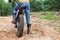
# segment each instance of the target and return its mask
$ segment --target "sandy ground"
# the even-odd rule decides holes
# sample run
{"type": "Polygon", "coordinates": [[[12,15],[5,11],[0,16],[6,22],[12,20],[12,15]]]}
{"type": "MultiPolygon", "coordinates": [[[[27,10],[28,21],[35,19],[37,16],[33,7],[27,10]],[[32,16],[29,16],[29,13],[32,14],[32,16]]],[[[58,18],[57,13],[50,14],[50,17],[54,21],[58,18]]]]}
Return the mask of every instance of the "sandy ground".
{"type": "Polygon", "coordinates": [[[60,34],[56,31],[59,30],[60,30],[60,28],[51,26],[52,24],[51,25],[48,23],[52,22],[50,20],[46,20],[41,18],[39,18],[33,15],[31,15],[31,24],[32,22],[31,30],[32,34],[26,34],[27,30],[26,32],[27,29],[26,25],[26,21],[24,24],[25,24],[23,36],[19,38],[17,36],[17,30],[18,29],[14,28],[14,24],[11,23],[12,19],[12,16],[2,17],[0,17],[0,40],[60,40],[60,34]]]}

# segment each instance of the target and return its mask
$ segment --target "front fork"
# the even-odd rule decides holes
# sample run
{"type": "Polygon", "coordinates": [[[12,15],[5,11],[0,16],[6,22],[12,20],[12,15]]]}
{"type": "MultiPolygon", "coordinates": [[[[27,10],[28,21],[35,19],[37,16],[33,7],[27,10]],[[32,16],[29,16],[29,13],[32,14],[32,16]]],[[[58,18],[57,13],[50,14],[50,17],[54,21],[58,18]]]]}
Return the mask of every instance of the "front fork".
{"type": "Polygon", "coordinates": [[[14,18],[15,22],[14,25],[15,23],[15,28],[17,28],[17,22],[20,22],[20,17],[19,16],[24,13],[22,12],[18,12],[17,14],[16,12],[15,19],[14,18]]]}
{"type": "Polygon", "coordinates": [[[24,14],[23,11],[19,11],[17,14],[16,12],[15,21],[18,21],[19,19],[19,15],[24,14]]]}

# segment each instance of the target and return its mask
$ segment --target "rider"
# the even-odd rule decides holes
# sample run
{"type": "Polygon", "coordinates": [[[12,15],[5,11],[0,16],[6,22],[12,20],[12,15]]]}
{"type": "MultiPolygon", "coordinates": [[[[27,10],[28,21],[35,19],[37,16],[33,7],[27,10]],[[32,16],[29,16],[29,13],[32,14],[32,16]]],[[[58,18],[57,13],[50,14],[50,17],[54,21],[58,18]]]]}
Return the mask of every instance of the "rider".
{"type": "MultiPolygon", "coordinates": [[[[15,7],[14,6],[13,13],[14,17],[15,16],[17,12],[17,10],[18,10],[20,6],[25,5],[25,9],[24,7],[26,17],[27,29],[27,34],[30,34],[31,27],[30,16],[30,0],[19,0],[19,1],[15,7]]],[[[12,0],[10,0],[10,1],[11,1],[12,0]]]]}

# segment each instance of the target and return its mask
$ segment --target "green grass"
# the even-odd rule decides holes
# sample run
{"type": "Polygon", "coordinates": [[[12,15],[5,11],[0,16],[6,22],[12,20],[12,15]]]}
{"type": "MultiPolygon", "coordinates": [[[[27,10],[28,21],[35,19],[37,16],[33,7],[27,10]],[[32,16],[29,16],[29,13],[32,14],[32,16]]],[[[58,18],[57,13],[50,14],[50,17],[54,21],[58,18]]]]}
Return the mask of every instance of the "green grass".
{"type": "Polygon", "coordinates": [[[58,33],[60,33],[60,30],[58,30],[58,33]]]}
{"type": "Polygon", "coordinates": [[[56,23],[57,26],[60,27],[60,23],[56,23]]]}
{"type": "Polygon", "coordinates": [[[31,12],[31,15],[37,15],[35,16],[39,15],[38,16],[42,13],[38,12],[31,12]]]}
{"type": "Polygon", "coordinates": [[[31,12],[32,15],[35,15],[41,18],[47,19],[48,20],[52,20],[60,17],[60,16],[56,16],[52,14],[56,12],[31,12]]]}
{"type": "Polygon", "coordinates": [[[51,20],[55,18],[56,17],[51,14],[52,13],[47,13],[49,14],[45,15],[44,19],[46,19],[51,20]]]}

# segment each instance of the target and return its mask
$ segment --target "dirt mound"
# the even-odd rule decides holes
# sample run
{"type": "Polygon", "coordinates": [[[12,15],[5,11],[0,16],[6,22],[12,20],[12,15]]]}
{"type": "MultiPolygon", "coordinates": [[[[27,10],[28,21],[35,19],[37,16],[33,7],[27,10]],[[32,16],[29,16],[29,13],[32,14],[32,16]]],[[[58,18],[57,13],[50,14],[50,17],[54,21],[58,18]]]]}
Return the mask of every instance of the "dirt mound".
{"type": "Polygon", "coordinates": [[[58,33],[57,32],[54,28],[55,27],[49,27],[48,23],[50,22],[50,21],[43,19],[41,19],[35,16],[31,15],[31,20],[32,26],[31,30],[32,34],[26,34],[26,30],[27,30],[26,26],[26,22],[25,24],[23,36],[20,38],[17,37],[17,30],[18,29],[14,28],[14,24],[12,24],[12,16],[2,17],[0,17],[0,40],[60,40],[60,34],[58,33]]]}

